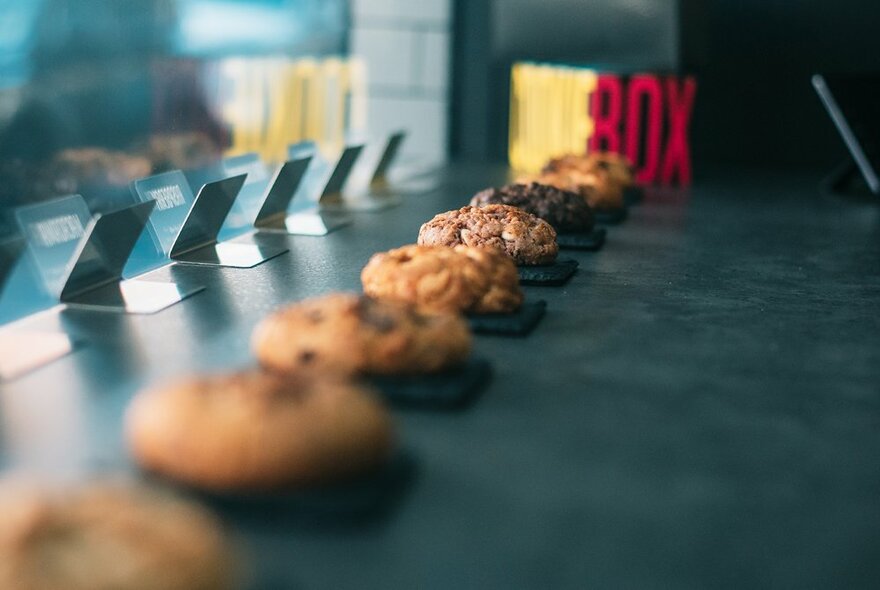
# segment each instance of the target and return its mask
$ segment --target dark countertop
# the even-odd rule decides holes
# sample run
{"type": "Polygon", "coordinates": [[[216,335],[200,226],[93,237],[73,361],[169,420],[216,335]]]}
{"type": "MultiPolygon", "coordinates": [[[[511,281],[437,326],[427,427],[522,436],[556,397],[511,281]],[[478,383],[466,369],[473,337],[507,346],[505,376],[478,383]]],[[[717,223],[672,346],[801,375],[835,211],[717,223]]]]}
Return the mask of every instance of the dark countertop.
{"type": "MultiPolygon", "coordinates": [[[[252,556],[258,588],[534,588],[875,587],[880,569],[880,208],[821,196],[811,179],[793,176],[732,176],[699,183],[689,194],[659,192],[631,210],[628,221],[611,229],[600,253],[563,252],[581,262],[578,274],[562,288],[527,287],[528,298],[548,300],[548,316],[528,339],[477,336],[476,350],[493,361],[496,378],[482,397],[460,413],[396,411],[405,447],[417,463],[411,482],[383,510],[363,519],[285,517],[284,510],[230,510],[224,514],[252,556]]],[[[431,193],[407,196],[403,206],[378,214],[357,214],[355,224],[323,238],[268,236],[266,242],[288,242],[291,252],[254,269],[169,268],[152,275],[207,285],[207,291],[151,317],[65,310],[60,322],[89,345],[55,363],[2,387],[0,414],[1,464],[75,474],[132,469],[121,446],[120,417],[128,398],[142,386],[179,373],[247,365],[251,327],[278,304],[335,289],[358,289],[360,269],[373,252],[415,241],[419,225],[437,212],[463,205],[473,191],[504,178],[504,169],[455,165],[440,172],[444,187],[431,193]]]]}

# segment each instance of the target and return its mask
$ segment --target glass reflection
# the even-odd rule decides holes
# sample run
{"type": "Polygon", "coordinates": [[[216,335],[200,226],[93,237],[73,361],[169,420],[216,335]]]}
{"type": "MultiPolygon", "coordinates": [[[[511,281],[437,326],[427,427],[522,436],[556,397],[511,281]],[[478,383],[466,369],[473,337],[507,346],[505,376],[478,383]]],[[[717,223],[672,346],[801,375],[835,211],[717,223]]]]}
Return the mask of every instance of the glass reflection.
{"type": "Polygon", "coordinates": [[[5,213],[12,207],[67,194],[82,193],[94,213],[130,203],[129,182],[164,170],[200,168],[214,162],[232,145],[240,122],[230,120],[229,111],[246,105],[258,107],[265,101],[267,86],[245,96],[236,90],[235,71],[256,65],[267,71],[301,55],[319,56],[340,55],[344,49],[347,3],[342,0],[263,0],[251,1],[181,0],[20,0],[5,3],[0,13],[0,205],[5,213]],[[263,67],[259,55],[272,55],[272,68],[263,67]]]}

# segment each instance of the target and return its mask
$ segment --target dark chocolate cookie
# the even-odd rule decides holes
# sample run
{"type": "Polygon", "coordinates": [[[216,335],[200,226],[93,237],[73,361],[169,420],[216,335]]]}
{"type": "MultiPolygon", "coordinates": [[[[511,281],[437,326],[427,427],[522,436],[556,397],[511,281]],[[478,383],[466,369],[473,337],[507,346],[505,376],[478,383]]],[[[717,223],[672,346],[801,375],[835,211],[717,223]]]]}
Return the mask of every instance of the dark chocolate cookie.
{"type": "Polygon", "coordinates": [[[594,220],[590,207],[580,195],[549,185],[534,182],[527,184],[511,184],[496,188],[490,188],[477,193],[471,200],[470,205],[481,206],[492,204],[503,204],[518,207],[548,222],[559,232],[587,232],[594,226],[594,220]]]}

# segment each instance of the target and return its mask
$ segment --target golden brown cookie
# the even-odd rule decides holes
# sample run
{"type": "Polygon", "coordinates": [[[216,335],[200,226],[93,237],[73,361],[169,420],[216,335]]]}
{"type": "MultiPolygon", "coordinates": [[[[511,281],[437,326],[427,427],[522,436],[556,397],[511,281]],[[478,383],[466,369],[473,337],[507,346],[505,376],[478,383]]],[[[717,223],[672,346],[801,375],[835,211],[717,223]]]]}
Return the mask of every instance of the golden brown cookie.
{"type": "Polygon", "coordinates": [[[365,293],[371,297],[409,303],[429,311],[452,312],[500,313],[510,312],[519,308],[523,300],[517,269],[509,257],[494,250],[483,248],[410,245],[374,255],[360,274],[365,293]]]}
{"type": "Polygon", "coordinates": [[[625,188],[631,187],[635,185],[635,169],[629,158],[624,155],[613,152],[598,152],[588,155],[592,160],[595,169],[606,169],[611,180],[625,188]]]}
{"type": "Polygon", "coordinates": [[[392,375],[433,373],[459,364],[470,354],[472,340],[467,323],[456,314],[419,312],[413,306],[351,294],[335,293],[290,305],[268,316],[255,329],[252,339],[252,347],[259,362],[268,369],[285,372],[314,371],[339,374],[369,374],[392,375]]]}
{"type": "Polygon", "coordinates": [[[482,207],[467,206],[460,209],[439,214],[421,226],[418,238],[418,245],[465,246],[492,248],[507,254],[519,265],[544,265],[553,263],[558,253],[555,230],[545,221],[521,209],[508,205],[493,204],[482,207]]]}
{"type": "Polygon", "coordinates": [[[391,419],[380,400],[367,389],[346,381],[306,375],[274,375],[254,370],[223,375],[191,377],[142,391],[132,401],[126,413],[126,435],[131,453],[142,468],[196,487],[220,491],[239,490],[269,490],[333,481],[373,470],[385,462],[392,451],[394,439],[391,419]]]}
{"type": "Polygon", "coordinates": [[[200,507],[167,494],[120,484],[95,484],[84,487],[48,487],[30,483],[6,480],[0,487],[0,588],[15,590],[226,590],[238,587],[236,567],[233,553],[216,519],[200,507]]]}
{"type": "Polygon", "coordinates": [[[570,154],[549,160],[541,173],[549,173],[570,170],[577,170],[581,172],[588,173],[603,169],[609,173],[611,180],[626,188],[634,185],[635,181],[634,167],[629,159],[624,155],[618,153],[606,151],[600,151],[582,155],[570,154]]]}

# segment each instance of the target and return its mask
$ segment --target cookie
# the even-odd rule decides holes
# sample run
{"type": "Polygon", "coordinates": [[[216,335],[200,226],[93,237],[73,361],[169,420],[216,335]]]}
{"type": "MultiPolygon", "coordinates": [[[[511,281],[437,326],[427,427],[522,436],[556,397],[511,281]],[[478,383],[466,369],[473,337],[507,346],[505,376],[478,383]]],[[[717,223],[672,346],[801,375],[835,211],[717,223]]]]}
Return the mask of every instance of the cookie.
{"type": "Polygon", "coordinates": [[[65,170],[75,177],[80,185],[100,185],[123,186],[134,180],[150,175],[151,169],[150,163],[146,158],[121,152],[105,150],[101,148],[78,148],[63,150],[55,156],[53,163],[59,170],[65,170]]]}
{"type": "Polygon", "coordinates": [[[456,314],[447,313],[439,314],[421,312],[409,305],[352,294],[336,293],[290,305],[268,316],[255,329],[252,339],[252,347],[259,362],[267,369],[284,372],[316,371],[323,373],[348,374],[408,375],[438,372],[463,362],[470,355],[472,339],[466,322],[456,314]]]}
{"type": "Polygon", "coordinates": [[[545,172],[537,176],[521,178],[518,182],[534,182],[550,185],[563,190],[574,192],[582,196],[593,210],[602,210],[617,209],[623,206],[623,187],[612,181],[610,176],[607,172],[597,171],[586,172],[573,168],[551,172],[545,172]]]}
{"type": "Polygon", "coordinates": [[[635,170],[633,165],[629,159],[624,155],[612,152],[597,152],[590,155],[596,169],[607,171],[612,182],[618,183],[624,188],[628,188],[635,185],[635,170]]]}
{"type": "Polygon", "coordinates": [[[38,201],[62,195],[77,193],[90,194],[112,187],[125,187],[133,180],[149,176],[151,168],[148,159],[139,156],[97,148],[73,148],[60,151],[51,160],[41,163],[20,164],[10,169],[24,174],[20,177],[20,183],[14,178],[8,178],[4,170],[0,171],[4,185],[13,183],[14,188],[4,187],[22,193],[17,197],[24,201],[38,201]]]}
{"type": "Polygon", "coordinates": [[[421,226],[418,238],[418,245],[466,246],[492,248],[508,254],[517,265],[544,265],[553,263],[558,253],[555,230],[545,221],[521,209],[508,205],[493,204],[483,207],[466,206],[460,209],[439,214],[421,226]]]}
{"type": "Polygon", "coordinates": [[[200,168],[216,162],[221,156],[221,150],[206,134],[199,132],[186,132],[182,133],[153,134],[137,148],[151,161],[154,172],[162,172],[175,169],[185,169],[200,168]]]}
{"type": "Polygon", "coordinates": [[[225,590],[238,587],[233,553],[217,521],[200,507],[166,494],[115,483],[104,483],[75,488],[49,488],[32,483],[6,480],[0,487],[0,582],[0,588],[15,590],[225,590]]]}
{"type": "Polygon", "coordinates": [[[546,164],[542,172],[557,172],[574,169],[585,173],[594,172],[598,170],[605,170],[609,173],[611,180],[626,188],[633,186],[635,182],[635,172],[632,163],[626,156],[615,152],[601,151],[582,155],[570,154],[552,159],[546,164]]]}
{"type": "Polygon", "coordinates": [[[374,255],[363,269],[361,279],[365,293],[371,297],[409,303],[429,311],[450,312],[505,313],[519,309],[523,299],[517,270],[510,257],[490,249],[461,246],[454,247],[410,245],[374,255]]]}
{"type": "Polygon", "coordinates": [[[532,182],[528,184],[511,184],[498,188],[490,188],[477,193],[471,200],[470,205],[481,206],[492,204],[504,204],[517,207],[534,215],[548,222],[559,232],[585,232],[591,230],[594,224],[593,216],[589,206],[581,196],[576,193],[552,186],[532,182]]]}
{"type": "Polygon", "coordinates": [[[199,488],[219,491],[272,490],[330,482],[372,471],[386,462],[394,448],[394,433],[390,416],[378,398],[369,390],[342,379],[304,375],[281,375],[252,370],[221,375],[191,377],[142,391],[132,400],[125,417],[126,435],[131,453],[142,468],[199,488]]]}
{"type": "Polygon", "coordinates": [[[132,401],[125,415],[126,436],[131,454],[142,468],[198,488],[216,491],[274,490],[334,481],[370,471],[384,464],[391,454],[394,438],[391,419],[379,399],[370,391],[350,382],[304,375],[275,375],[254,370],[213,376],[194,376],[142,391],[132,401]]]}

